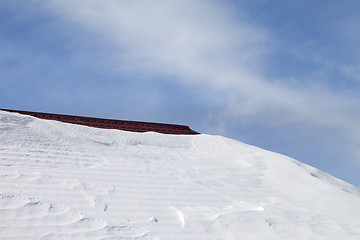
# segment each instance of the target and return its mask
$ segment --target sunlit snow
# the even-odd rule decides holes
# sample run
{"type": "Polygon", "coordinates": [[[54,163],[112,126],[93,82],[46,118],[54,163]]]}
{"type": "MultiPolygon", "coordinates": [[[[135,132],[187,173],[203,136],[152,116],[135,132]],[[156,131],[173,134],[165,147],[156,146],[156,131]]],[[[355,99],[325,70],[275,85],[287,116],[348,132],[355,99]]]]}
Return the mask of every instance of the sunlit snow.
{"type": "Polygon", "coordinates": [[[135,133],[116,130],[105,130],[38,119],[28,116],[0,111],[0,239],[170,239],[319,239],[360,239],[360,190],[323,172],[287,157],[222,137],[205,135],[179,136],[154,133],[135,133]]]}

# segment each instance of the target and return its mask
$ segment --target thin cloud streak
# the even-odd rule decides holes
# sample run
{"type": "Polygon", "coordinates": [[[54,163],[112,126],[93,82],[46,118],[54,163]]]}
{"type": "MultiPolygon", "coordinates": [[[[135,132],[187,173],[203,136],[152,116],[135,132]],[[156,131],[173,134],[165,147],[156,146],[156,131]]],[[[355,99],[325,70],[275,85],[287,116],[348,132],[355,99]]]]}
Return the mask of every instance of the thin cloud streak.
{"type": "Polygon", "coordinates": [[[85,0],[74,1],[66,0],[54,0],[42,3],[45,11],[52,11],[67,21],[87,30],[103,44],[112,46],[114,54],[108,62],[109,70],[116,72],[135,74],[140,77],[153,76],[161,76],[168,81],[174,81],[201,89],[204,95],[212,101],[224,104],[223,112],[210,116],[219,120],[224,119],[252,119],[261,116],[265,124],[273,125],[296,123],[300,122],[314,126],[329,128],[346,133],[348,140],[354,144],[353,154],[358,154],[360,127],[358,123],[360,121],[359,102],[358,98],[334,91],[316,82],[306,85],[298,83],[302,80],[293,82],[285,80],[267,79],[262,66],[267,61],[271,61],[270,54],[276,50],[272,44],[275,37],[265,30],[246,21],[240,22],[230,15],[226,8],[220,6],[214,1],[164,1],[107,1],[85,0]]]}

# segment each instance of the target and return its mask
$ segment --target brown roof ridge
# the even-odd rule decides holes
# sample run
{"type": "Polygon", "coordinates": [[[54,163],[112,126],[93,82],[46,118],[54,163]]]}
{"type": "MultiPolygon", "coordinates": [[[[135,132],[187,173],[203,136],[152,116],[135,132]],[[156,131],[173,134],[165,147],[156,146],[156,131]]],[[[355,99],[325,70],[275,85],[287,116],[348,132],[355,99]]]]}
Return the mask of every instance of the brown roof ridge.
{"type": "Polygon", "coordinates": [[[199,134],[198,132],[191,130],[189,126],[183,125],[160,123],[149,122],[135,121],[123,120],[107,119],[91,117],[69,115],[63,114],[59,114],[39,112],[26,111],[7,109],[0,109],[2,111],[13,112],[28,115],[42,119],[59,121],[62,122],[73,124],[83,125],[91,127],[109,129],[115,129],[134,132],[156,132],[165,134],[188,135],[192,135],[199,134]]]}

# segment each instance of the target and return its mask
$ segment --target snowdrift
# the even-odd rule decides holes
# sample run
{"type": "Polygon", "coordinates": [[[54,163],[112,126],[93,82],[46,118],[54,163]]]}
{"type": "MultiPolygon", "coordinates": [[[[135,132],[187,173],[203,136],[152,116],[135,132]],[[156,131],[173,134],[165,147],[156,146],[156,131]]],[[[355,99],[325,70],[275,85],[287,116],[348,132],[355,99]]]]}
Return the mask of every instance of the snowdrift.
{"type": "Polygon", "coordinates": [[[203,239],[360,239],[360,190],[355,187],[316,169],[290,158],[222,137],[205,135],[180,136],[155,133],[135,133],[116,130],[99,129],[39,119],[14,113],[0,112],[0,239],[203,239]]]}

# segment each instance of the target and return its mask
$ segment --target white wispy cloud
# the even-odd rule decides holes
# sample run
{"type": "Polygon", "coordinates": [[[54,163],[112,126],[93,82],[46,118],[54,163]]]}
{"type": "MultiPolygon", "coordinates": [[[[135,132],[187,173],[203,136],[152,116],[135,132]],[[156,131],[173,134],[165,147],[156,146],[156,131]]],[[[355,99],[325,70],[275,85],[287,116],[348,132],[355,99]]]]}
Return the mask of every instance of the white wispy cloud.
{"type": "MultiPolygon", "coordinates": [[[[320,83],[308,79],[301,85],[302,79],[293,82],[289,79],[282,80],[268,79],[264,74],[264,64],[272,59],[268,56],[275,51],[273,44],[274,37],[268,31],[245,20],[240,12],[235,15],[216,1],[192,0],[123,1],[113,0],[104,1],[92,0],[52,0],[41,2],[42,7],[78,27],[83,28],[99,39],[100,43],[114,50],[108,61],[109,70],[136,74],[146,80],[146,76],[165,76],[166,81],[174,81],[198,88],[212,101],[224,103],[223,112],[210,116],[219,119],[252,119],[260,116],[266,124],[285,124],[294,122],[329,128],[346,133],[346,137],[359,148],[360,142],[357,137],[360,133],[359,119],[360,121],[359,101],[352,91],[337,92],[320,83]]],[[[349,68],[344,70],[350,74],[355,71],[349,68]]],[[[326,64],[326,59],[318,59],[326,64]]]]}

